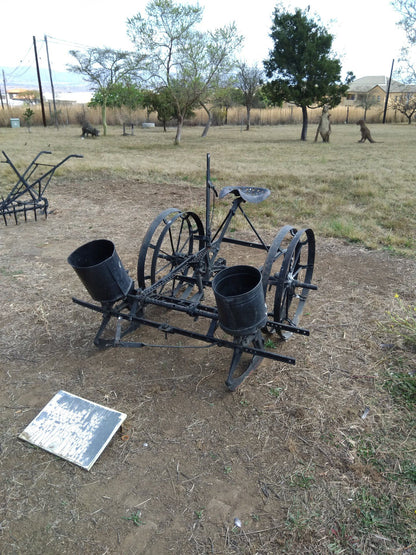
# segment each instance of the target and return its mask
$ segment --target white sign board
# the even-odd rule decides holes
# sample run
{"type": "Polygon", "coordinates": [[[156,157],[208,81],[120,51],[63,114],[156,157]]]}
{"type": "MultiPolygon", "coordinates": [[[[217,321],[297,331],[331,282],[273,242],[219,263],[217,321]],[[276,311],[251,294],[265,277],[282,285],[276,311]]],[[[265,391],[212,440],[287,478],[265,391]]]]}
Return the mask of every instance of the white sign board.
{"type": "Polygon", "coordinates": [[[49,452],[84,468],[90,470],[126,417],[125,414],[84,399],[64,391],[59,391],[18,437],[49,452]]]}

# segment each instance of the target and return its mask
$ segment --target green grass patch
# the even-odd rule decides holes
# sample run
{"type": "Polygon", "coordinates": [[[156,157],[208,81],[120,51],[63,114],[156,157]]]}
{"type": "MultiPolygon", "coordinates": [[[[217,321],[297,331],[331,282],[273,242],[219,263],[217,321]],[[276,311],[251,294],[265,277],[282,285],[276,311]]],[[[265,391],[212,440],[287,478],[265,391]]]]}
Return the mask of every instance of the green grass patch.
{"type": "Polygon", "coordinates": [[[416,375],[412,373],[413,371],[407,372],[393,372],[385,379],[384,387],[397,401],[413,407],[416,407],[416,375]]]}
{"type": "Polygon", "coordinates": [[[415,510],[406,505],[406,501],[396,496],[383,493],[379,490],[363,487],[358,490],[354,497],[354,509],[357,515],[360,532],[364,534],[376,535],[386,539],[388,545],[392,540],[405,548],[411,545],[415,530],[415,525],[413,521],[410,525],[411,514],[415,510]]]}

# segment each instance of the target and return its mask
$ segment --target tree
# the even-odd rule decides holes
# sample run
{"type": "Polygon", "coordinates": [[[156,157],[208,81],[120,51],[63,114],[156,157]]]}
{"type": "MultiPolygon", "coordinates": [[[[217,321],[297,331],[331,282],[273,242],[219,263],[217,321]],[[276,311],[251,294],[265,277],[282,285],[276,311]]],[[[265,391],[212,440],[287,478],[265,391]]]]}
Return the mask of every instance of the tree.
{"type": "Polygon", "coordinates": [[[79,65],[69,65],[68,69],[74,73],[81,74],[90,85],[95,93],[91,104],[101,106],[103,131],[104,136],[107,133],[106,110],[107,106],[116,106],[120,99],[118,93],[120,92],[119,85],[131,85],[132,78],[136,76],[142,59],[136,55],[129,52],[107,48],[90,48],[84,53],[79,51],[71,50],[70,53],[77,61],[79,65]]]}
{"type": "Polygon", "coordinates": [[[416,112],[416,97],[411,94],[404,94],[390,101],[390,108],[403,114],[408,120],[408,124],[411,124],[411,121],[416,112]]]}
{"type": "Polygon", "coordinates": [[[125,106],[130,110],[134,110],[143,104],[143,92],[136,85],[130,84],[115,83],[112,85],[107,87],[105,90],[101,89],[97,90],[89,103],[90,106],[102,106],[105,104],[106,107],[118,107],[125,106]]]}
{"type": "Polygon", "coordinates": [[[243,97],[243,104],[246,108],[247,115],[246,130],[249,131],[250,127],[250,122],[251,110],[254,106],[258,96],[259,89],[262,82],[263,76],[262,70],[255,66],[251,68],[244,63],[239,64],[239,70],[237,75],[238,87],[242,93],[243,97]]]}
{"type": "Polygon", "coordinates": [[[15,97],[16,99],[21,100],[26,104],[31,105],[35,105],[40,104],[41,100],[40,98],[40,94],[38,90],[32,90],[26,89],[18,92],[15,97]]]}
{"type": "Polygon", "coordinates": [[[356,105],[358,107],[362,107],[364,110],[364,114],[363,119],[366,120],[367,111],[378,104],[380,104],[380,102],[374,94],[363,93],[358,95],[356,105]]]}
{"type": "Polygon", "coordinates": [[[270,53],[270,58],[264,62],[266,77],[272,80],[265,84],[264,91],[267,96],[273,103],[280,105],[284,102],[291,102],[302,108],[303,122],[301,136],[301,140],[306,140],[308,119],[307,108],[312,106],[319,107],[327,106],[333,107],[340,103],[342,96],[346,94],[349,84],[354,76],[349,72],[345,83],[341,83],[341,64],[338,59],[331,57],[331,52],[333,37],[326,29],[307,16],[308,10],[302,11],[296,8],[293,14],[285,11],[281,4],[275,8],[273,22],[270,35],[274,42],[274,48],[270,53]]]}
{"type": "Polygon", "coordinates": [[[186,116],[198,106],[203,106],[208,114],[208,126],[211,121],[207,101],[214,90],[220,76],[231,68],[233,54],[242,39],[237,36],[235,26],[231,25],[209,32],[200,32],[195,28],[202,20],[203,8],[196,6],[175,4],[172,0],[152,0],[146,7],[146,16],[138,14],[128,20],[128,35],[135,45],[139,56],[147,56],[146,72],[150,86],[154,91],[167,90],[172,101],[177,124],[175,144],[180,144],[183,125],[186,116]]]}
{"type": "Polygon", "coordinates": [[[103,107],[104,103],[105,103],[106,108],[119,108],[123,106],[127,108],[130,112],[130,117],[132,112],[143,105],[144,92],[139,87],[131,83],[121,84],[123,83],[115,83],[105,91],[105,97],[101,90],[96,91],[88,105],[91,106],[98,106],[103,107]]]}
{"type": "Polygon", "coordinates": [[[30,132],[31,125],[33,114],[34,116],[34,111],[30,108],[28,107],[23,114],[23,117],[26,124],[28,128],[29,134],[30,132]]]}
{"type": "Polygon", "coordinates": [[[120,106],[118,107],[124,106],[133,111],[142,106],[143,106],[144,96],[143,90],[136,85],[132,83],[126,82],[125,84],[119,83],[115,84],[112,89],[113,94],[115,97],[115,105],[120,106]]]}
{"type": "Polygon", "coordinates": [[[404,30],[406,34],[407,39],[410,44],[416,44],[416,0],[393,0],[392,3],[393,8],[401,15],[401,19],[398,23],[404,30]]]}
{"type": "Polygon", "coordinates": [[[221,83],[214,93],[212,100],[213,106],[217,109],[218,115],[218,122],[227,125],[228,121],[228,112],[231,107],[237,105],[241,105],[243,102],[243,97],[241,91],[237,88],[235,79],[231,77],[227,82],[221,83]]]}
{"type": "MultiPolygon", "coordinates": [[[[177,115],[175,111],[175,107],[169,88],[161,88],[158,92],[152,91],[146,91],[144,96],[143,105],[147,110],[148,114],[156,111],[158,120],[162,123],[165,131],[168,120],[176,119],[177,115]]],[[[187,117],[193,116],[192,115],[191,111],[184,116],[187,117]]]]}
{"type": "Polygon", "coordinates": [[[402,48],[400,60],[404,65],[399,72],[402,74],[402,79],[408,82],[413,82],[416,78],[416,68],[411,60],[413,56],[416,45],[416,0],[393,0],[392,3],[393,8],[400,14],[401,18],[398,24],[405,32],[408,44],[402,48]]]}

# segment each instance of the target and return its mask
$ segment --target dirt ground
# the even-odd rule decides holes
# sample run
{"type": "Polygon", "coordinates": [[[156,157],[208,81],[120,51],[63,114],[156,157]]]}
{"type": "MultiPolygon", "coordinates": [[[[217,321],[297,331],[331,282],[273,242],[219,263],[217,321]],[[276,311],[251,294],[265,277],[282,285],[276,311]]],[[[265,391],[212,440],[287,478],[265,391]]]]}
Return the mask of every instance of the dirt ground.
{"type": "MultiPolygon", "coordinates": [[[[354,449],[354,436],[381,428],[392,401],[382,388],[381,363],[384,353],[377,325],[391,306],[395,293],[409,299],[416,279],[415,262],[318,237],[314,281],[320,289],[311,293],[301,325],[310,329],[310,337],[297,336],[277,346],[282,354],[296,357],[295,367],[266,359],[234,394],[224,386],[232,352],[222,348],[181,349],[174,346],[196,344],[188,339],[169,337],[147,327],[137,331],[141,341],[173,347],[99,350],[92,343],[100,321],[100,315],[72,303],[71,296],[91,300],[66,258],[74,249],[94,238],[111,238],[125,267],[135,279],[138,252],[147,226],[164,207],[175,206],[185,209],[204,197],[202,188],[146,185],[134,181],[69,183],[62,177],[49,187],[50,214],[48,218],[0,226],[1,351],[2,385],[0,392],[0,553],[5,554],[136,554],[333,553],[337,534],[353,507],[354,493],[365,484],[383,481],[372,468],[362,463],[354,449]],[[60,389],[128,414],[125,428],[117,433],[89,472],[18,439],[18,435],[60,389]],[[368,418],[361,417],[368,406],[368,418]]],[[[390,540],[381,536],[366,540],[364,547],[359,537],[349,538],[345,552],[354,552],[352,545],[361,545],[361,553],[396,553],[390,540]]],[[[239,263],[253,262],[249,255],[233,251],[239,263]]],[[[199,325],[190,319],[193,330],[199,325]]]]}

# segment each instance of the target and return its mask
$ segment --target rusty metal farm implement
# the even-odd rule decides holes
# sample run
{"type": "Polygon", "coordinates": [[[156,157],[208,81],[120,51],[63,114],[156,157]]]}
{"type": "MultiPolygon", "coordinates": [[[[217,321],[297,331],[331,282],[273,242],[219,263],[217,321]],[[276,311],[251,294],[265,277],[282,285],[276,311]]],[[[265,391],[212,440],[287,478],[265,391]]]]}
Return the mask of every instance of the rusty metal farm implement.
{"type": "Polygon", "coordinates": [[[17,176],[17,181],[6,198],[1,197],[0,204],[0,213],[6,226],[9,218],[13,217],[17,225],[18,221],[18,215],[22,213],[26,222],[28,214],[32,213],[36,221],[38,212],[47,217],[49,203],[45,196],[45,192],[56,170],[70,158],[73,157],[82,158],[82,156],[73,154],[66,157],[62,161],[55,165],[42,163],[38,161],[41,155],[46,154],[52,154],[48,151],[41,151],[32,161],[22,174],[19,171],[4,151],[1,151],[5,159],[0,162],[7,163],[17,176]]]}
{"type": "Polygon", "coordinates": [[[265,188],[241,186],[228,186],[219,191],[220,200],[228,195],[234,197],[226,216],[214,233],[211,223],[215,196],[218,196],[210,176],[210,155],[207,154],[205,228],[197,213],[169,208],[160,213],[147,230],[139,252],[137,267],[137,286],[124,268],[111,241],[104,239],[94,240],[78,248],[68,257],[68,261],[77,274],[96,304],[73,298],[75,303],[102,314],[102,320],[94,340],[97,346],[144,347],[145,343],[124,339],[142,325],[158,329],[166,335],[177,334],[210,344],[233,349],[233,354],[226,384],[229,390],[234,391],[264,358],[295,364],[294,358],[279,354],[272,348],[266,348],[272,335],[281,339],[287,339],[293,334],[309,335],[309,331],[299,327],[299,322],[309,291],[317,288],[312,282],[315,253],[315,239],[312,229],[296,229],[288,224],[281,228],[270,245],[265,243],[243,209],[244,203],[262,203],[271,193],[265,188]],[[265,251],[265,261],[259,268],[249,265],[234,265],[227,267],[226,260],[218,255],[223,244],[265,251]],[[253,234],[253,242],[227,235],[232,220],[238,211],[242,214],[253,234]],[[189,330],[170,323],[169,315],[176,312],[185,313],[195,320],[206,322],[206,333],[197,331],[194,323],[189,330]],[[163,311],[163,321],[150,319],[145,315],[150,304],[169,310],[163,311]],[[205,302],[208,297],[215,298],[214,307],[205,302]],[[243,364],[243,353],[248,360],[243,364]]]}

